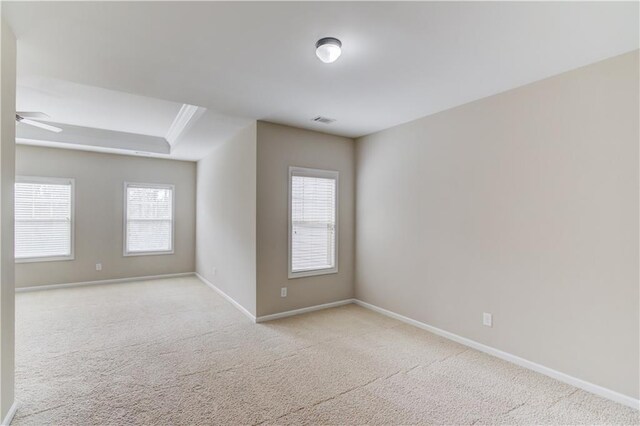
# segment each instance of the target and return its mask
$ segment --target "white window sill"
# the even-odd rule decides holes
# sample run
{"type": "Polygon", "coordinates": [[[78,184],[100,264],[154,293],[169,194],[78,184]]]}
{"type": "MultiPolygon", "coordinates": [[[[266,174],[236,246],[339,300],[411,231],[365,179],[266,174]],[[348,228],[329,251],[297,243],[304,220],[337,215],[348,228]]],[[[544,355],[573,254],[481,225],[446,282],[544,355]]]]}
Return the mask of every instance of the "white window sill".
{"type": "Polygon", "coordinates": [[[70,261],[75,260],[75,256],[53,256],[49,257],[26,258],[16,258],[15,261],[16,264],[21,263],[32,263],[47,262],[66,261],[70,261]]]}
{"type": "Polygon", "coordinates": [[[293,279],[300,278],[315,276],[334,274],[338,273],[338,268],[329,268],[327,269],[311,270],[305,271],[301,271],[295,272],[289,271],[288,276],[289,279],[293,279]]]}
{"type": "Polygon", "coordinates": [[[127,252],[123,253],[124,257],[143,256],[167,255],[173,255],[174,251],[172,250],[170,251],[162,251],[142,252],[127,252]]]}

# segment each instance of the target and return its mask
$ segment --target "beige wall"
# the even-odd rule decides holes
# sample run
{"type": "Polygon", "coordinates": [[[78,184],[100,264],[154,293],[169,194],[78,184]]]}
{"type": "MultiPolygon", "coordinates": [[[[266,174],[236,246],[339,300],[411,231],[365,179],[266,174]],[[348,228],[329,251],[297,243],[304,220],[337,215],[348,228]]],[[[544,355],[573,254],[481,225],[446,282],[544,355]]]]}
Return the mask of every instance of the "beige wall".
{"type": "Polygon", "coordinates": [[[358,139],[357,146],[357,298],[633,397],[639,396],[638,185],[638,150],[639,136],[638,55],[637,51],[358,139]],[[494,328],[482,327],[482,312],[494,313],[494,328]]]}
{"type": "Polygon", "coordinates": [[[1,226],[0,237],[0,332],[0,422],[4,419],[14,401],[15,315],[15,300],[13,247],[14,243],[13,196],[15,165],[15,105],[16,83],[16,40],[11,30],[4,20],[0,19],[0,154],[0,222],[1,226]]]}
{"type": "Polygon", "coordinates": [[[351,139],[285,126],[258,121],[257,180],[257,304],[259,316],[341,300],[353,297],[354,255],[354,220],[355,196],[354,143],[351,139]],[[288,279],[288,166],[296,166],[339,171],[338,262],[338,274],[288,279]],[[280,287],[288,287],[288,297],[280,298],[280,287]]]}
{"type": "Polygon", "coordinates": [[[230,140],[219,146],[208,156],[198,162],[197,173],[197,206],[196,271],[236,301],[252,314],[256,314],[256,124],[253,123],[230,140]]]}
{"type": "Polygon", "coordinates": [[[19,145],[16,154],[16,175],[75,178],[75,261],[16,263],[16,287],[134,277],[189,272],[193,272],[195,267],[195,207],[196,163],[190,162],[138,157],[90,152],[19,145]],[[125,181],[145,183],[166,183],[175,185],[175,253],[171,255],[123,256],[123,186],[125,181]],[[96,271],[95,263],[102,263],[102,271],[96,271]]]}

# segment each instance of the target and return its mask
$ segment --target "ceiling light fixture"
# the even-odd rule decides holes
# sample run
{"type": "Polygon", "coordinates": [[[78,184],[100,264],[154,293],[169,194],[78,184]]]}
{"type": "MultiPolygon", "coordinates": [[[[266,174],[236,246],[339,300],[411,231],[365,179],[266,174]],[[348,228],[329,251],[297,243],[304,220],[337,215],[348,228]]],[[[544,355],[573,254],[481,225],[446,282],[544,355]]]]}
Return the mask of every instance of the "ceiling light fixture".
{"type": "Polygon", "coordinates": [[[341,53],[341,48],[342,44],[340,40],[336,38],[332,37],[326,37],[317,41],[316,46],[316,55],[322,62],[327,63],[331,63],[335,61],[340,57],[341,53]]]}

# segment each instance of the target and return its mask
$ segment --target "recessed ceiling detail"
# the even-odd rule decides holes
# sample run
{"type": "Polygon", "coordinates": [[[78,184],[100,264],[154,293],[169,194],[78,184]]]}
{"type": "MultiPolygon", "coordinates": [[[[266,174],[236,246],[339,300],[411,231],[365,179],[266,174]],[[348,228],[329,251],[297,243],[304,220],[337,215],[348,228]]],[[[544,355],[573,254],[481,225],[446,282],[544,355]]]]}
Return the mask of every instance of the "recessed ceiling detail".
{"type": "Polygon", "coordinates": [[[225,116],[209,111],[202,107],[189,104],[184,104],[40,76],[20,76],[17,88],[17,111],[46,111],[48,114],[18,113],[24,115],[17,126],[17,143],[106,152],[153,156],[186,160],[197,160],[203,157],[219,143],[231,137],[253,120],[225,116]],[[33,118],[38,120],[39,127],[52,125],[63,130],[57,135],[35,129],[30,129],[23,119],[33,118]]]}
{"type": "Polygon", "coordinates": [[[150,154],[159,154],[168,155],[170,151],[170,146],[166,140],[161,137],[128,133],[102,129],[91,128],[60,123],[52,123],[63,131],[57,133],[31,126],[18,124],[16,131],[16,142],[24,144],[61,147],[79,149],[117,152],[126,153],[134,153],[141,151],[150,154]]]}

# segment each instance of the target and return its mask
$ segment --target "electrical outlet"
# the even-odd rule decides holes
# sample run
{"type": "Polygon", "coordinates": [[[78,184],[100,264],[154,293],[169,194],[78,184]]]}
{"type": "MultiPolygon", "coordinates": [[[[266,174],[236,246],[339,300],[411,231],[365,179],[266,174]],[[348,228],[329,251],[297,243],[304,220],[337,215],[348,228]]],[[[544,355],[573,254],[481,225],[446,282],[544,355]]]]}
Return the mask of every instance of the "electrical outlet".
{"type": "Polygon", "coordinates": [[[102,264],[100,263],[96,263],[96,271],[101,271],[102,269],[102,264]]]}
{"type": "Polygon", "coordinates": [[[212,275],[213,275],[215,276],[217,271],[216,267],[212,267],[212,275]]]}
{"type": "Polygon", "coordinates": [[[287,289],[288,288],[285,287],[281,288],[281,297],[287,297],[287,289]]]}
{"type": "Polygon", "coordinates": [[[490,313],[485,313],[487,312],[483,313],[483,325],[485,326],[492,327],[492,314],[490,313]]]}

